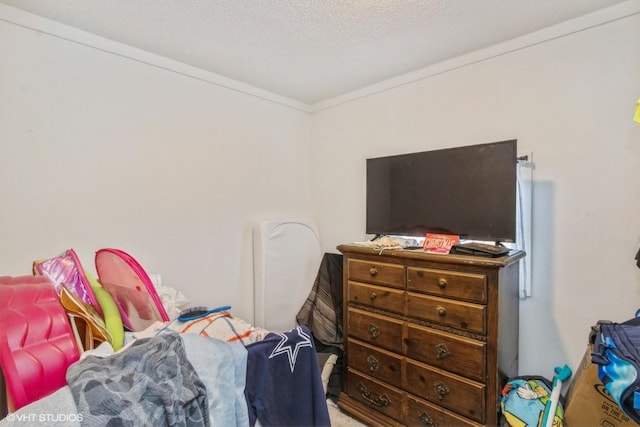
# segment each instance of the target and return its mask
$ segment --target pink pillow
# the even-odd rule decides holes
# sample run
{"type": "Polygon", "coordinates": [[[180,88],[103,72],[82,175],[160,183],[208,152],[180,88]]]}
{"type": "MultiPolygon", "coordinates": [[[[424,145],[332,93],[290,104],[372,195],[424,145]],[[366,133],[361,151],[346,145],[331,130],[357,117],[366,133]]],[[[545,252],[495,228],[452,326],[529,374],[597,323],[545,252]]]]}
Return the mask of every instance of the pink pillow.
{"type": "Polygon", "coordinates": [[[0,365],[4,376],[9,397],[9,409],[13,411],[52,393],[66,385],[66,371],[69,365],[78,360],[80,354],[65,311],[62,306],[51,280],[43,276],[31,276],[11,277],[0,277],[0,365]]]}

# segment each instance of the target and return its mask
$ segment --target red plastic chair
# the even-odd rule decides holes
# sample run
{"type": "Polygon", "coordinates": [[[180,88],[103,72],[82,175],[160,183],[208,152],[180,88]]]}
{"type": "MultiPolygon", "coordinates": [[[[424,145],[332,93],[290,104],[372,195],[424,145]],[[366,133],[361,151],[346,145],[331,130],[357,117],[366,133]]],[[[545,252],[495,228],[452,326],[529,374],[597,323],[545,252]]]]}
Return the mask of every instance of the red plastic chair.
{"type": "Polygon", "coordinates": [[[80,353],[66,314],[55,291],[53,283],[44,276],[23,276],[17,277],[1,276],[0,281],[0,365],[7,389],[8,410],[12,412],[54,392],[66,385],[66,373],[68,366],[79,359],[80,353]]]}

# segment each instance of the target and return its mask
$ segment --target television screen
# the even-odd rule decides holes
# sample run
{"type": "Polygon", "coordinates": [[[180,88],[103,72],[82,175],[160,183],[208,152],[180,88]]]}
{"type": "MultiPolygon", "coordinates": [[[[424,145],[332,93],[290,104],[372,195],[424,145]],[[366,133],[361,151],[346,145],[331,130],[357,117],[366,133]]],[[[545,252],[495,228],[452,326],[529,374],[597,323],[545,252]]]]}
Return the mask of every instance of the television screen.
{"type": "Polygon", "coordinates": [[[373,234],[423,237],[427,232],[459,235],[463,239],[503,242],[514,242],[516,237],[517,140],[498,142],[366,159],[366,234],[373,234]]]}

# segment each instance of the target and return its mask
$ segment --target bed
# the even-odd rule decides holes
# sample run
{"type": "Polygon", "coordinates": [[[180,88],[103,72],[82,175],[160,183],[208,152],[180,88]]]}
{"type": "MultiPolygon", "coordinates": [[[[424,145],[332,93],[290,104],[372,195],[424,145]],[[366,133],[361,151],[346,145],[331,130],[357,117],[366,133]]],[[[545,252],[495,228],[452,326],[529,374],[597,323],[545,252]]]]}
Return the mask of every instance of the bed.
{"type": "MultiPolygon", "coordinates": [[[[324,370],[326,358],[319,358],[315,335],[321,328],[296,321],[295,315],[289,315],[290,326],[279,319],[275,321],[282,329],[268,329],[234,317],[229,309],[184,322],[174,319],[153,324],[143,331],[128,333],[125,347],[116,352],[106,343],[84,352],[64,372],[64,384],[55,384],[38,399],[12,411],[0,421],[0,426],[19,425],[175,425],[262,426],[330,425],[327,401],[328,370],[324,370]]],[[[261,234],[255,241],[261,260],[267,265],[274,265],[268,254],[264,257],[265,248],[282,260],[282,252],[269,249],[276,235],[277,245],[285,244],[287,235],[301,238],[299,226],[309,230],[308,223],[287,220],[266,225],[259,223],[256,228],[261,234]],[[285,232],[293,223],[294,234],[285,232]]],[[[316,278],[311,280],[315,291],[304,290],[308,301],[295,300],[296,313],[302,304],[308,306],[303,315],[313,320],[319,292],[316,278]]],[[[257,281],[263,292],[256,292],[257,296],[269,294],[269,272],[261,273],[259,267],[256,274],[264,281],[257,281]]],[[[268,305],[256,302],[261,318],[269,325],[271,311],[268,305]]],[[[319,260],[314,243],[308,247],[313,258],[311,264],[317,274],[319,260]]],[[[289,278],[294,281],[309,280],[309,264],[303,264],[307,278],[295,273],[289,278]]],[[[333,366],[337,357],[333,357],[328,365],[333,366]]],[[[40,380],[39,386],[48,382],[40,380]]]]}
{"type": "Polygon", "coordinates": [[[84,353],[80,359],[69,366],[65,376],[67,383],[52,393],[11,413],[0,421],[0,425],[46,425],[50,424],[75,426],[86,425],[204,425],[232,426],[275,425],[330,425],[320,367],[310,330],[302,324],[286,332],[271,332],[257,328],[248,336],[245,331],[235,335],[246,322],[233,318],[229,312],[222,312],[196,321],[207,321],[209,326],[205,335],[198,333],[202,328],[179,322],[170,327],[163,324],[132,337],[129,344],[116,353],[106,343],[84,353]],[[181,333],[176,329],[189,329],[181,333]]]}

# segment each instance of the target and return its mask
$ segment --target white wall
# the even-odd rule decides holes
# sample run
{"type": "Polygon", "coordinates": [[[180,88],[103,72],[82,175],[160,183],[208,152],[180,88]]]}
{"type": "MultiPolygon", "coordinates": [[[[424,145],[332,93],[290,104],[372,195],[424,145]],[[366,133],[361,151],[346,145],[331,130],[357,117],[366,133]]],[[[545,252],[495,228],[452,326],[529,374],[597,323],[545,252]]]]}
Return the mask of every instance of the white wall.
{"type": "Polygon", "coordinates": [[[92,39],[87,45],[82,42],[83,34],[4,7],[0,8],[0,224],[0,273],[6,275],[30,274],[33,259],[51,257],[72,246],[80,254],[84,267],[94,272],[93,253],[101,247],[117,247],[130,253],[151,273],[162,273],[163,283],[179,289],[197,305],[232,305],[235,315],[252,319],[252,224],[257,219],[310,215],[309,176],[309,114],[265,98],[258,89],[255,96],[215,84],[217,76],[202,76],[190,68],[123,47],[109,41],[92,39]]]}
{"type": "Polygon", "coordinates": [[[590,327],[600,319],[622,321],[632,317],[640,305],[640,273],[633,258],[640,242],[640,127],[632,121],[636,101],[640,94],[640,6],[636,2],[560,26],[421,71],[422,75],[406,76],[319,106],[312,123],[313,153],[312,159],[314,207],[326,251],[335,251],[336,244],[365,240],[365,158],[516,138],[520,147],[532,150],[535,165],[533,195],[533,297],[521,302],[520,374],[553,376],[553,367],[567,363],[575,369],[586,347],[590,327]]]}
{"type": "Polygon", "coordinates": [[[633,1],[516,41],[475,53],[318,105],[310,116],[304,106],[120,45],[86,35],[0,6],[0,274],[29,274],[33,259],[52,256],[71,246],[79,252],[86,267],[92,269],[93,251],[113,245],[132,253],[150,273],[160,272],[166,284],[179,288],[196,303],[206,305],[231,304],[236,314],[250,320],[252,283],[251,225],[255,219],[313,215],[319,223],[324,250],[334,252],[337,244],[364,239],[365,158],[513,138],[534,153],[535,169],[533,228],[533,298],[521,302],[521,373],[553,376],[553,367],[567,362],[574,368],[585,348],[589,328],[599,319],[626,320],[640,305],[640,272],[632,260],[639,243],[640,191],[640,128],[630,120],[640,91],[640,7],[633,1]]]}

